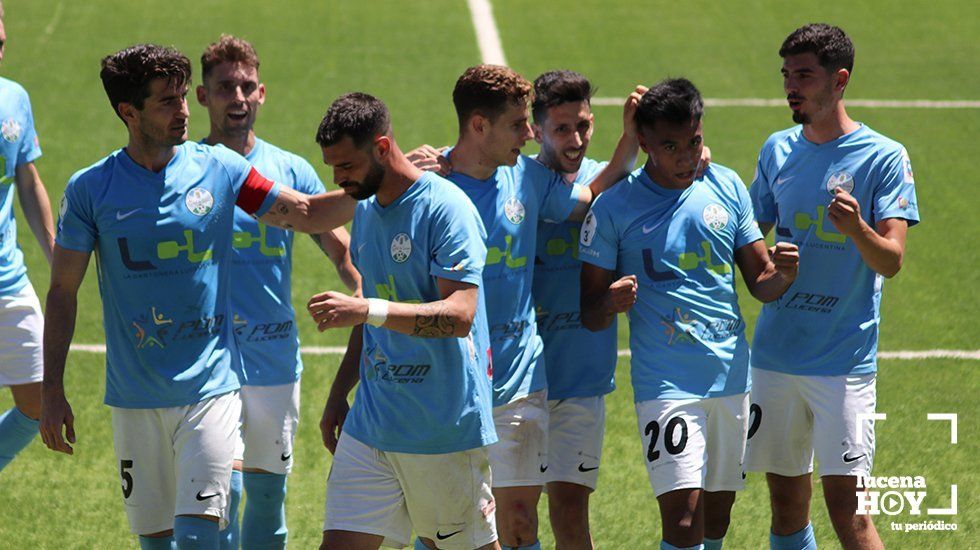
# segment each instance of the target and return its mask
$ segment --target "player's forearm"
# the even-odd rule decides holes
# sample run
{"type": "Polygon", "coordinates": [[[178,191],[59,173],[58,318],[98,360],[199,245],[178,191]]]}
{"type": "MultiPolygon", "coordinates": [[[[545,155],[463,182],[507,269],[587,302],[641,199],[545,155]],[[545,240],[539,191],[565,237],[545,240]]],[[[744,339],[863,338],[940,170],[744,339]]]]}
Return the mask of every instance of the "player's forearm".
{"type": "Polygon", "coordinates": [[[603,330],[611,326],[616,316],[615,312],[606,307],[606,293],[598,294],[594,292],[587,293],[584,289],[580,295],[580,301],[581,321],[583,326],[587,329],[594,332],[603,330]]]}
{"type": "Polygon", "coordinates": [[[638,142],[635,136],[630,136],[624,132],[621,136],[612,156],[607,165],[588,186],[592,194],[593,199],[601,193],[611,187],[624,178],[631,172],[636,162],[639,149],[638,142]]]}
{"type": "Polygon", "coordinates": [[[470,332],[475,315],[475,303],[471,306],[464,300],[455,299],[452,296],[443,300],[419,304],[411,304],[395,302],[388,302],[388,315],[382,327],[413,336],[431,338],[466,337],[470,332]]]}
{"type": "Polygon", "coordinates": [[[281,188],[279,194],[271,208],[258,219],[265,224],[309,234],[324,233],[346,224],[352,219],[356,201],[341,190],[310,196],[288,188],[281,188]]]}
{"type": "Polygon", "coordinates": [[[349,247],[350,237],[346,230],[342,227],[326,233],[310,235],[313,239],[333,263],[341,280],[349,290],[359,294],[361,286],[361,276],[353,265],[349,247]]]}
{"type": "Polygon", "coordinates": [[[52,260],[55,235],[53,217],[49,199],[46,191],[32,162],[17,168],[16,175],[16,181],[19,200],[26,219],[47,260],[50,264],[52,260]]]}
{"type": "Polygon", "coordinates": [[[329,399],[346,399],[349,394],[359,381],[359,365],[363,342],[363,325],[357,325],[352,328],[347,347],[330,391],[329,399]]]}
{"type": "Polygon", "coordinates": [[[766,303],[774,301],[781,297],[792,284],[793,280],[787,279],[770,263],[766,269],[753,281],[746,279],[746,285],[753,297],[761,302],[766,303]]]}
{"type": "Polygon", "coordinates": [[[70,345],[75,326],[77,310],[77,297],[75,293],[54,287],[48,293],[46,301],[43,337],[43,356],[44,360],[42,389],[46,393],[64,393],[64,372],[70,345]]]}
{"type": "Polygon", "coordinates": [[[862,222],[860,231],[851,237],[863,260],[869,268],[887,278],[895,276],[900,270],[903,263],[904,247],[896,241],[878,234],[873,228],[862,222]]]}

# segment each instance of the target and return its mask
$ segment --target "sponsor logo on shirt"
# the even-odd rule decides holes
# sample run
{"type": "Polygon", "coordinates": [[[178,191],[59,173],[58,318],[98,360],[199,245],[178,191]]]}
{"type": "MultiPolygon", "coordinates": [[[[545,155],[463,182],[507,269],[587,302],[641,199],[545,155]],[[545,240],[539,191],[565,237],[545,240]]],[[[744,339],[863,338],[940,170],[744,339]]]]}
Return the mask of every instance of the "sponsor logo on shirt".
{"type": "Polygon", "coordinates": [[[397,263],[403,263],[408,260],[412,252],[412,245],[410,237],[405,233],[398,233],[393,239],[390,246],[390,254],[393,260],[397,263]]]}
{"type": "Polygon", "coordinates": [[[131,325],[134,330],[135,344],[136,349],[146,349],[154,347],[162,349],[175,342],[210,337],[219,333],[224,321],[224,315],[220,314],[213,317],[202,317],[186,319],[177,322],[170,316],[155,306],[151,306],[148,313],[143,313],[131,320],[131,325]]]}
{"type": "Polygon", "coordinates": [[[206,215],[213,209],[214,199],[211,193],[206,189],[198,187],[189,191],[185,197],[185,205],[190,212],[195,215],[200,217],[206,215]]]}
{"type": "Polygon", "coordinates": [[[503,261],[508,268],[515,269],[525,267],[527,263],[527,256],[516,257],[512,256],[512,249],[513,235],[507,235],[504,237],[505,247],[502,251],[498,246],[488,247],[485,266],[490,266],[498,264],[503,261]]]}
{"type": "MultiPolygon", "coordinates": [[[[202,250],[196,249],[194,239],[194,231],[188,229],[183,231],[182,240],[174,240],[158,242],[156,246],[156,259],[163,260],[170,260],[185,257],[190,264],[198,264],[212,259],[213,250],[209,248],[202,250]]],[[[143,271],[147,272],[157,270],[159,266],[148,260],[136,257],[130,247],[128,236],[117,239],[121,262],[129,271],[143,271]]]]}
{"type": "Polygon", "coordinates": [[[720,231],[726,227],[729,221],[729,214],[722,206],[716,203],[710,203],[702,210],[702,219],[705,224],[714,231],[720,231]]]}
{"type": "Polygon", "coordinates": [[[803,292],[796,292],[786,303],[784,307],[788,309],[794,309],[822,313],[830,313],[836,306],[841,298],[834,296],[803,292]]]}
{"type": "Polygon", "coordinates": [[[505,201],[504,210],[505,216],[512,224],[519,225],[526,218],[526,211],[524,206],[516,196],[512,196],[505,201]]]}
{"type": "Polygon", "coordinates": [[[551,312],[541,307],[537,307],[537,320],[536,321],[540,331],[547,331],[572,330],[581,328],[581,317],[579,311],[551,312]]]}
{"type": "Polygon", "coordinates": [[[824,230],[826,215],[826,207],[819,204],[816,208],[816,216],[812,216],[808,213],[804,212],[796,212],[794,216],[794,224],[797,230],[808,231],[813,228],[813,233],[820,241],[828,243],[836,243],[840,244],[846,242],[846,236],[833,230],[824,230]]]}
{"type": "Polygon", "coordinates": [[[568,239],[557,237],[552,238],[547,241],[545,246],[547,255],[552,256],[562,256],[569,254],[572,258],[577,259],[578,255],[577,235],[574,228],[568,227],[568,239]]]}
{"type": "Polygon", "coordinates": [[[665,328],[664,333],[668,339],[667,345],[672,345],[685,343],[694,344],[700,341],[721,341],[729,338],[739,333],[743,327],[742,319],[733,319],[715,320],[705,324],[689,312],[682,311],[680,307],[676,307],[669,316],[662,314],[660,322],[665,328]]]}
{"type": "Polygon", "coordinates": [[[268,229],[266,225],[258,223],[258,235],[255,235],[249,231],[238,231],[233,234],[233,248],[237,250],[249,249],[253,247],[257,247],[260,254],[269,257],[283,257],[287,254],[285,246],[271,246],[268,237],[268,229]]]}
{"type": "Polygon", "coordinates": [[[295,333],[293,320],[273,321],[260,323],[256,323],[250,327],[248,321],[240,316],[236,313],[233,317],[233,322],[234,330],[240,341],[252,342],[253,343],[282,340],[292,338],[295,333]]]}

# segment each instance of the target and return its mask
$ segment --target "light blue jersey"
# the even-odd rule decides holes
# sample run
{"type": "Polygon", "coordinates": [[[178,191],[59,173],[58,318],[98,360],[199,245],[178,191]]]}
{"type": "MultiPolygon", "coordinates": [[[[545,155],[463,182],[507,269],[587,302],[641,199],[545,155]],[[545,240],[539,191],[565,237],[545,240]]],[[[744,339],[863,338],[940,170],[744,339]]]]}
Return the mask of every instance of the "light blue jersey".
{"type": "Polygon", "coordinates": [[[637,301],[629,312],[632,378],[635,400],[711,398],[747,392],[749,349],[744,333],[745,325],[737,303],[734,251],[763,238],[754,220],[748,192],[735,172],[713,162],[703,176],[684,190],[667,189],[652,181],[642,167],[597,198],[581,229],[580,254],[582,261],[615,272],[617,276],[636,275],[638,283],[637,301]]]}
{"type": "Polygon", "coordinates": [[[791,374],[828,376],[869,374],[876,371],[879,313],[883,278],[865,264],[852,240],[837,232],[826,213],[836,187],[842,187],[859,201],[862,218],[872,227],[886,218],[900,218],[915,226],[919,217],[911,163],[903,146],[862,125],[859,129],[820,146],[804,138],[801,125],[771,135],[761,150],[756,176],[750,191],[758,222],[775,224],[776,241],[797,244],[800,252],[799,274],[793,284],[778,301],[765,304],[759,317],[753,343],[753,367],[791,374]]]}
{"type": "Polygon", "coordinates": [[[494,407],[501,406],[547,386],[545,369],[542,365],[543,344],[538,332],[531,292],[537,239],[537,224],[541,220],[562,221],[568,218],[577,202],[580,186],[566,186],[560,176],[532,158],[521,155],[514,166],[500,166],[487,180],[478,180],[454,171],[448,178],[465,192],[476,207],[488,233],[486,266],[483,273],[493,360],[494,407]]]}
{"type": "Polygon", "coordinates": [[[487,445],[496,441],[491,405],[490,347],[488,338],[482,275],[486,253],[484,228],[474,207],[456,187],[436,174],[427,172],[394,202],[382,208],[375,196],[358,203],[352,226],[351,257],[362,276],[364,296],[398,302],[425,303],[441,300],[438,278],[480,286],[478,306],[468,338],[432,338],[413,336],[365,324],[360,367],[360,383],[343,429],[358,440],[378,450],[422,454],[450,453],[487,445]]]}
{"type": "Polygon", "coordinates": [[[96,164],[72,175],[61,203],[56,242],[63,248],[83,252],[95,251],[106,337],[106,405],[127,408],[164,408],[191,404],[239,388],[240,355],[233,334],[229,304],[232,281],[228,265],[232,257],[232,227],[236,202],[253,213],[262,214],[273,204],[280,188],[257,173],[244,158],[229,149],[188,142],[176,148],[176,154],[162,171],[154,173],[135,163],[124,150],[117,150],[96,164]]]}
{"type": "Polygon", "coordinates": [[[17,228],[14,212],[15,171],[18,166],[31,162],[38,158],[41,154],[28,95],[24,88],[15,82],[0,77],[0,162],[0,296],[8,296],[16,293],[28,283],[27,273],[23,258],[23,254],[17,244],[17,228]]]}
{"type": "MultiPolygon", "coordinates": [[[[537,323],[543,341],[549,400],[605,395],[615,389],[614,377],[616,362],[617,328],[615,320],[609,328],[599,332],[592,332],[581,326],[579,301],[581,263],[578,256],[578,245],[581,222],[566,221],[557,223],[541,221],[538,226],[536,265],[533,283],[533,296],[537,311],[537,323]]],[[[585,158],[573,183],[585,185],[592,181],[608,164],[585,158]]]]}
{"type": "MultiPolygon", "coordinates": [[[[233,323],[243,357],[244,385],[276,385],[292,383],[299,379],[302,368],[295,314],[291,299],[291,279],[293,232],[260,223],[240,208],[235,208],[234,224],[232,277],[235,282],[232,292],[233,323]]],[[[245,157],[260,173],[278,183],[311,195],[323,193],[325,188],[311,165],[304,159],[256,138],[254,147],[245,157]]]]}

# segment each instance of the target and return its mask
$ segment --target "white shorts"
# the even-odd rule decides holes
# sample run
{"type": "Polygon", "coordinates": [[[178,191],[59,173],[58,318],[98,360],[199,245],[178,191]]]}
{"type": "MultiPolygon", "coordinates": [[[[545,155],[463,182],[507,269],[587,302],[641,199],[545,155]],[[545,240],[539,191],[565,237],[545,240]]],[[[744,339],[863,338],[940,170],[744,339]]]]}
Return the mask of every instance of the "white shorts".
{"type": "Polygon", "coordinates": [[[799,476],[812,472],[814,455],[819,463],[819,475],[870,476],[875,450],[874,420],[869,418],[858,420],[858,414],[874,414],[876,407],[876,374],[853,376],[800,376],[752,368],[752,419],[746,456],[747,471],[767,472],[789,477],[799,476]]]}
{"type": "Polygon", "coordinates": [[[43,377],[43,355],[42,351],[43,329],[43,318],[40,303],[32,285],[29,283],[15,294],[0,297],[0,387],[26,384],[40,382],[43,377]]]}
{"type": "Polygon", "coordinates": [[[112,407],[113,437],[124,502],[132,534],[150,534],[173,529],[175,515],[206,515],[219,517],[224,526],[235,442],[235,433],[241,411],[241,402],[237,391],[217,396],[189,406],[149,409],[131,409],[112,407]]]}
{"type": "Polygon", "coordinates": [[[639,431],[651,485],[656,496],[679,489],[701,488],[709,492],[740,490],[744,488],[744,472],[742,466],[748,422],[749,398],[747,392],[729,396],[705,399],[653,400],[636,403],[639,431]]]}
{"type": "Polygon", "coordinates": [[[604,396],[592,396],[548,401],[549,409],[547,470],[544,476],[547,482],[566,482],[581,485],[593,490],[597,487],[598,470],[600,465],[605,419],[605,403],[604,396]]]}
{"type": "Polygon", "coordinates": [[[493,474],[495,488],[531,486],[543,486],[548,468],[548,410],[546,392],[542,390],[530,394],[505,405],[493,408],[493,414],[498,442],[489,446],[489,458],[493,474]]]}
{"type": "Polygon", "coordinates": [[[299,420],[300,390],[300,380],[290,384],[270,386],[242,386],[240,390],[242,405],[242,417],[235,452],[235,459],[243,461],[244,468],[260,469],[272,473],[284,475],[290,473],[293,463],[293,443],[299,420]]]}
{"type": "Polygon", "coordinates": [[[400,548],[410,545],[413,528],[418,535],[432,540],[442,549],[471,549],[483,546],[496,540],[495,505],[490,487],[491,477],[486,447],[451,453],[427,455],[379,451],[366,445],[344,432],[340,436],[327,482],[324,530],[341,530],[383,536],[385,546],[400,548]]]}

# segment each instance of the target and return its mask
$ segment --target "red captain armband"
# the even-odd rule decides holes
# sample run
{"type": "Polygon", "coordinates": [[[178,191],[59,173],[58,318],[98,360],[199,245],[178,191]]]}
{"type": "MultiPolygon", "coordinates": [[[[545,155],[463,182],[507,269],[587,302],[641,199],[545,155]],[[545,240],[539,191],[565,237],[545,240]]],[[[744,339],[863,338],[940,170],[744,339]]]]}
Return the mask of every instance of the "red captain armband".
{"type": "Polygon", "coordinates": [[[261,207],[273,186],[274,182],[266,178],[253,167],[252,167],[240,190],[235,204],[250,215],[256,213],[261,207]]]}

